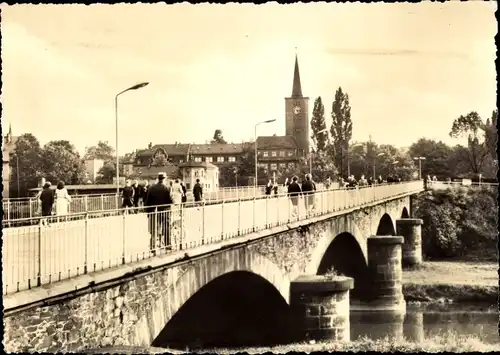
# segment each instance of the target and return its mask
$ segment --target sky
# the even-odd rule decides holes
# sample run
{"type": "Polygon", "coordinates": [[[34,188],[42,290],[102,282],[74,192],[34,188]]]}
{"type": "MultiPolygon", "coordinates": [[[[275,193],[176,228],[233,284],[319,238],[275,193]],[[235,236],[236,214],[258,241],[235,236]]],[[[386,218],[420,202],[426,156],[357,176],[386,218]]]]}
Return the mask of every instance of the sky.
{"type": "Polygon", "coordinates": [[[340,86],[350,97],[354,141],[364,141],[370,137],[378,143],[407,147],[422,137],[455,143],[448,135],[454,118],[475,110],[486,120],[496,105],[495,35],[497,30],[495,15],[496,2],[472,2],[339,4],[335,3],[242,5],[179,4],[59,5],[0,5],[2,12],[3,109],[2,122],[4,132],[12,123],[13,135],[31,132],[44,144],[51,140],[70,140],[80,152],[102,139],[115,146],[115,123],[114,98],[117,93],[137,83],[148,81],[149,86],[118,96],[119,154],[147,147],[148,143],[203,143],[211,139],[215,129],[222,129],[226,141],[237,142],[253,140],[255,123],[276,118],[274,123],[259,126],[258,135],[285,135],[285,97],[291,96],[295,53],[298,55],[303,95],[310,97],[310,117],[315,97],[322,96],[328,126],[335,91],[340,86]]]}

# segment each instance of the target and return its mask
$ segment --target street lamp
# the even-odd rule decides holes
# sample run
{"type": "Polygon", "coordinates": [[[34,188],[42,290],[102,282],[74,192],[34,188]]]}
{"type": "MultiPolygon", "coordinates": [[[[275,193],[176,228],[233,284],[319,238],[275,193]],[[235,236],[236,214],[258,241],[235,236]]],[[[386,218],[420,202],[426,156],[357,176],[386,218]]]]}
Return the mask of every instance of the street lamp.
{"type": "MultiPolygon", "coordinates": [[[[312,157],[313,153],[311,152],[309,155],[309,166],[310,174],[312,177],[312,157]]],[[[328,132],[328,128],[327,130],[326,128],[316,133],[319,135],[320,134],[326,133],[328,132]]]]}
{"type": "Polygon", "coordinates": [[[385,154],[384,152],[380,152],[382,153],[378,153],[374,158],[373,165],[373,178],[375,182],[376,179],[376,158],[379,157],[384,156],[385,154]]]}
{"type": "Polygon", "coordinates": [[[421,156],[417,157],[414,157],[414,160],[418,160],[419,162],[419,180],[423,179],[422,178],[421,173],[422,173],[421,168],[422,160],[426,160],[426,158],[421,156]]]}
{"type": "Polygon", "coordinates": [[[254,184],[255,188],[254,194],[255,194],[257,185],[258,171],[258,166],[257,147],[257,127],[262,124],[274,122],[276,121],[276,119],[272,119],[270,120],[262,121],[255,124],[254,134],[255,148],[255,180],[254,184]]]}
{"type": "Polygon", "coordinates": [[[148,82],[143,82],[138,84],[137,84],[126,89],[116,94],[115,99],[115,115],[116,137],[116,184],[117,196],[119,196],[119,163],[118,142],[118,96],[128,91],[135,90],[142,88],[148,85],[150,83],[148,82]]]}

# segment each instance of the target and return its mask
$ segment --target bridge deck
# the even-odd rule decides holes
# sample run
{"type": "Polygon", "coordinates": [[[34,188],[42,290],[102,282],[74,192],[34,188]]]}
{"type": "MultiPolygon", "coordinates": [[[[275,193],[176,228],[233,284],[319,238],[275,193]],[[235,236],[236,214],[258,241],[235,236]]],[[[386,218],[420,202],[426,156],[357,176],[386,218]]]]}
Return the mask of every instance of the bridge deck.
{"type": "Polygon", "coordinates": [[[317,192],[309,203],[314,204],[314,210],[308,214],[306,210],[306,198],[299,198],[298,210],[294,211],[289,196],[282,196],[186,208],[174,207],[168,212],[125,214],[102,218],[89,218],[64,222],[55,218],[46,225],[37,225],[3,229],[3,294],[15,292],[73,277],[88,272],[92,272],[151,257],[149,219],[154,220],[154,230],[158,220],[169,218],[172,250],[186,249],[204,244],[213,243],[236,236],[307,218],[313,215],[321,215],[373,203],[390,198],[421,191],[423,184],[419,181],[406,183],[371,187],[353,190],[332,190],[317,192]]]}

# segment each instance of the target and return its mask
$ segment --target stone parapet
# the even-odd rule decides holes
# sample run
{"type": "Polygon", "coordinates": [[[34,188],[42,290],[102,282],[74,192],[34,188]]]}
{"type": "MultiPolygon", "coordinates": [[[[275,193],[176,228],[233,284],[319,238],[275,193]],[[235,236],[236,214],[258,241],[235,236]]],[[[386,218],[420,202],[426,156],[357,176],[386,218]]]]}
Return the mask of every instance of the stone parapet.
{"type": "Polygon", "coordinates": [[[370,281],[370,287],[366,301],[368,301],[371,309],[376,310],[404,310],[406,306],[402,290],[402,250],[401,246],[403,242],[404,238],[400,236],[372,236],[367,239],[368,245],[368,266],[370,281]]]}
{"type": "Polygon", "coordinates": [[[346,277],[332,277],[316,275],[310,276],[301,276],[294,280],[290,285],[290,303],[297,325],[297,333],[295,337],[297,341],[309,340],[324,341],[350,341],[349,302],[349,292],[354,286],[354,279],[346,277]]]}
{"type": "Polygon", "coordinates": [[[396,220],[396,233],[404,237],[404,242],[402,248],[402,261],[404,266],[410,266],[417,265],[422,263],[422,246],[421,227],[423,223],[422,219],[405,218],[396,220]]]}

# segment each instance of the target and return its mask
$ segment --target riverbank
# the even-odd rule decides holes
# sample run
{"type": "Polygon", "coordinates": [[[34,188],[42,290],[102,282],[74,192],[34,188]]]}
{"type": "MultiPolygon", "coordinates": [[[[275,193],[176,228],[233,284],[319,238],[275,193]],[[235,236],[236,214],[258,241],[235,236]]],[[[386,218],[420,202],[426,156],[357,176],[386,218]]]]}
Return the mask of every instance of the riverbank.
{"type": "Polygon", "coordinates": [[[387,339],[371,340],[367,338],[361,339],[347,343],[299,343],[269,347],[253,347],[239,348],[189,349],[182,351],[177,349],[150,347],[134,347],[122,346],[110,348],[103,348],[85,352],[90,353],[109,353],[132,354],[151,354],[168,353],[177,354],[194,353],[235,354],[240,353],[257,354],[261,354],[269,352],[276,353],[302,352],[306,353],[315,352],[346,352],[350,351],[354,352],[363,351],[386,352],[443,352],[496,352],[500,351],[500,344],[492,344],[484,341],[480,336],[474,335],[461,336],[449,331],[441,335],[430,338],[417,343],[404,339],[387,339]]]}
{"type": "Polygon", "coordinates": [[[479,303],[497,304],[498,295],[498,262],[458,261],[426,261],[420,266],[404,270],[403,277],[403,293],[407,302],[415,302],[464,303],[470,302],[479,303]]]}
{"type": "Polygon", "coordinates": [[[473,335],[469,336],[460,336],[453,332],[449,332],[439,336],[434,336],[430,339],[426,339],[420,342],[416,343],[403,339],[391,339],[387,338],[378,340],[371,340],[366,338],[346,343],[338,343],[294,344],[271,347],[248,348],[236,349],[205,349],[201,351],[190,350],[195,353],[235,354],[241,352],[252,354],[260,354],[269,352],[276,353],[301,352],[307,353],[314,352],[346,352],[350,351],[355,352],[363,351],[384,352],[455,352],[487,352],[500,351],[500,344],[489,344],[483,340],[478,336],[473,335]]]}

